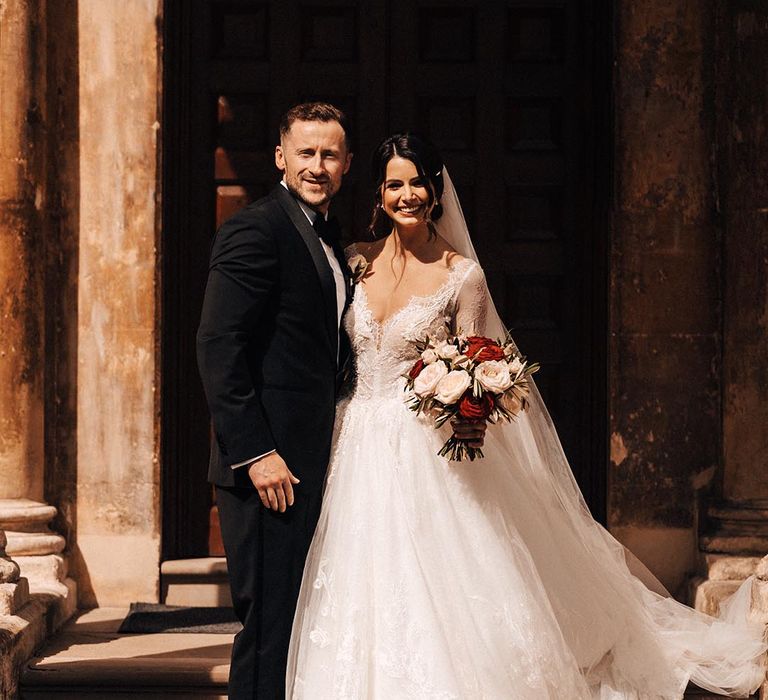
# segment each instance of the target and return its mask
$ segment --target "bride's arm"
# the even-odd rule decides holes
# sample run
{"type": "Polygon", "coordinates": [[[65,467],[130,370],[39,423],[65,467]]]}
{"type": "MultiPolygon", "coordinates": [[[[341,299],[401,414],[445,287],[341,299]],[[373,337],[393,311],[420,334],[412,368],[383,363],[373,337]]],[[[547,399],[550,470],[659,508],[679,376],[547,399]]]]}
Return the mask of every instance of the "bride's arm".
{"type": "Polygon", "coordinates": [[[473,264],[467,272],[457,292],[452,331],[457,334],[476,335],[484,335],[486,331],[489,301],[490,297],[483,269],[477,264],[473,264]]]}
{"type": "MultiPolygon", "coordinates": [[[[484,274],[481,267],[477,264],[473,264],[467,272],[459,288],[456,298],[452,332],[456,334],[477,335],[485,334],[486,325],[488,314],[488,303],[490,298],[484,274]]],[[[483,420],[479,421],[470,421],[463,419],[451,421],[455,438],[467,441],[473,447],[482,448],[487,427],[487,423],[483,420]]]]}

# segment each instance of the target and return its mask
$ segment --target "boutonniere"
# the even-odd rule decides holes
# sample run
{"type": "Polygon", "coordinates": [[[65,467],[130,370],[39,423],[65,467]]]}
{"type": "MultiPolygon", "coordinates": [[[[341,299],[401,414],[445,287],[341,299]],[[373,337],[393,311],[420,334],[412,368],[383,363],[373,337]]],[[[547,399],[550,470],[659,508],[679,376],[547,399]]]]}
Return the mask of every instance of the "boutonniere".
{"type": "Polygon", "coordinates": [[[348,265],[351,275],[353,284],[359,283],[364,277],[368,269],[370,264],[362,254],[355,254],[348,259],[348,265]]]}

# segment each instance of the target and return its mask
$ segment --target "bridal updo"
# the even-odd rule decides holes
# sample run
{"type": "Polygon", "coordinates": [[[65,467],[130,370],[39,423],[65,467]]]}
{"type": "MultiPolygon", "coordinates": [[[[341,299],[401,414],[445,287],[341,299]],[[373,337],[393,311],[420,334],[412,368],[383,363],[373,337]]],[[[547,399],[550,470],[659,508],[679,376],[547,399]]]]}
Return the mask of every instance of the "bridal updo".
{"type": "Polygon", "coordinates": [[[374,200],[374,207],[368,232],[374,239],[388,235],[391,231],[392,224],[382,207],[382,186],[385,181],[388,162],[395,156],[412,161],[419,175],[427,181],[429,194],[427,225],[432,238],[436,235],[433,222],[438,220],[442,216],[443,210],[440,201],[444,190],[443,161],[438,149],[425,138],[412,132],[387,136],[374,151],[371,164],[373,179],[375,183],[374,200]]]}

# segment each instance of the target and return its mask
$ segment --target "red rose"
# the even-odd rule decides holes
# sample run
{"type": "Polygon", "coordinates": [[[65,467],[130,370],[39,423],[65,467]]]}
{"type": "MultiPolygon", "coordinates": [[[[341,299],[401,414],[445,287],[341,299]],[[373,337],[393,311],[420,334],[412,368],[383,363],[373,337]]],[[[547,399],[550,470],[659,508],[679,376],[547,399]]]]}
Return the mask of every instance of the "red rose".
{"type": "Polygon", "coordinates": [[[504,359],[504,349],[495,343],[494,344],[483,347],[478,354],[474,358],[476,362],[495,361],[504,359]]]}
{"type": "Polygon", "coordinates": [[[494,341],[486,337],[478,336],[471,336],[467,338],[467,348],[464,353],[476,362],[480,362],[504,359],[504,349],[494,341]]]}
{"type": "Polygon", "coordinates": [[[409,373],[409,379],[415,379],[420,374],[425,364],[423,360],[419,359],[412,368],[409,373]]]}
{"type": "Polygon", "coordinates": [[[472,420],[484,420],[488,418],[495,406],[495,402],[492,394],[484,392],[479,398],[475,396],[470,388],[462,397],[459,402],[458,411],[460,416],[472,420]]]}

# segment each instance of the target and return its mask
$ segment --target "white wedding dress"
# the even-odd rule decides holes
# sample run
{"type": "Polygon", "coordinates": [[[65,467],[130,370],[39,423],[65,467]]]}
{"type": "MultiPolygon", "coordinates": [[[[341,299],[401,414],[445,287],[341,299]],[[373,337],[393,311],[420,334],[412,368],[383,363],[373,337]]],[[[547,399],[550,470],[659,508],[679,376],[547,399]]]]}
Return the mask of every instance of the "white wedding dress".
{"type": "Polygon", "coordinates": [[[353,346],[357,378],[348,396],[340,400],[322,512],[307,561],[292,634],[287,673],[287,697],[297,700],[578,700],[641,700],[681,698],[689,679],[710,690],[745,697],[765,677],[763,629],[747,622],[751,580],[744,584],[724,612],[730,621],[714,620],[648,588],[629,569],[624,548],[589,515],[567,467],[539,394],[515,423],[489,426],[484,447],[485,459],[452,463],[436,455],[451,428],[436,431],[426,419],[405,408],[404,376],[419,356],[412,342],[446,329],[485,332],[495,314],[480,266],[466,257],[453,266],[446,282],[432,295],[415,298],[381,325],[372,317],[363,283],[358,285],[344,322],[353,346]]]}

